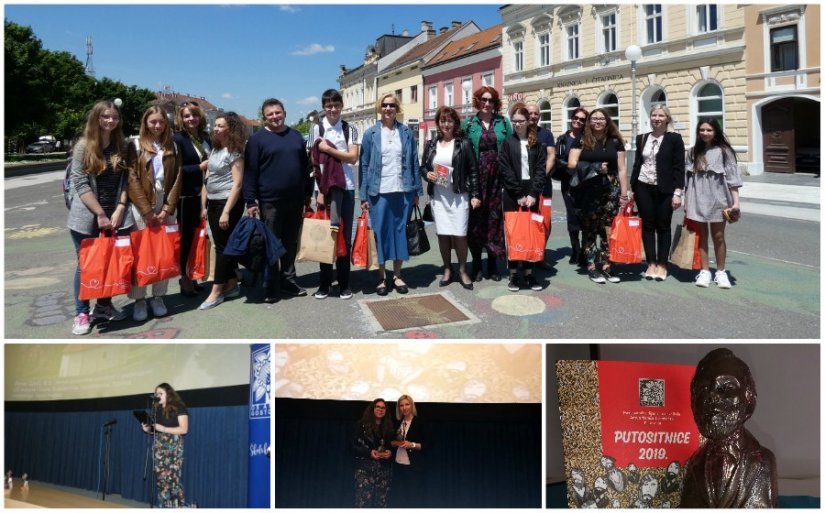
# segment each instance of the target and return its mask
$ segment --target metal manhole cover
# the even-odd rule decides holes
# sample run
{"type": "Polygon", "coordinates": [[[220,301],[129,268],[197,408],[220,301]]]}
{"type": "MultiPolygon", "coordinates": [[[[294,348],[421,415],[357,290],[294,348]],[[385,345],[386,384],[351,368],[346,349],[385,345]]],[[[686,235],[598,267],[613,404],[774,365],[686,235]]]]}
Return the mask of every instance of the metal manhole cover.
{"type": "Polygon", "coordinates": [[[396,331],[437,326],[473,323],[479,322],[478,318],[455,301],[451,294],[445,292],[436,294],[411,295],[399,298],[361,301],[362,308],[367,312],[374,322],[376,331],[396,331]]]}

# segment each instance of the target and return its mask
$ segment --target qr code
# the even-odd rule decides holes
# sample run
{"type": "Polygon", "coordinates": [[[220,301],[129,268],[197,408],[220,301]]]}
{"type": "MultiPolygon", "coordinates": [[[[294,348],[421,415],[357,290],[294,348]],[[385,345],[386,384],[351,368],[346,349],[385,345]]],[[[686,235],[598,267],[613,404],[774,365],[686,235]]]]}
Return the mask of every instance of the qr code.
{"type": "Polygon", "coordinates": [[[645,378],[639,380],[639,398],[641,406],[652,406],[661,407],[665,405],[665,380],[659,379],[643,379],[645,378]]]}

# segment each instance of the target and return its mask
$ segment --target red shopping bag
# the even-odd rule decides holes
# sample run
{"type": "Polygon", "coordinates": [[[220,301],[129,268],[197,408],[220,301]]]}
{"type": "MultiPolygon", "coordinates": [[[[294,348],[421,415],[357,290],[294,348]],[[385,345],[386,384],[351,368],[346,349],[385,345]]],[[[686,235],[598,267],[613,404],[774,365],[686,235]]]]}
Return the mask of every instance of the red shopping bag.
{"type": "Polygon", "coordinates": [[[695,233],[695,244],[694,248],[692,269],[697,270],[701,269],[700,244],[699,223],[695,221],[685,218],[684,222],[686,227],[687,228],[695,233]]]}
{"type": "Polygon", "coordinates": [[[538,262],[544,260],[545,235],[544,220],[541,214],[521,208],[517,211],[504,212],[505,233],[508,259],[514,261],[538,262]]]}
{"type": "MultiPolygon", "coordinates": [[[[339,227],[338,234],[336,241],[336,257],[343,257],[347,256],[347,252],[343,227],[339,227]]],[[[325,208],[320,208],[314,212],[308,209],[305,214],[305,218],[314,219],[329,220],[330,216],[328,210],[325,208]]]]}
{"type": "Polygon", "coordinates": [[[367,235],[368,228],[367,211],[363,210],[357,221],[356,231],[352,249],[351,261],[353,267],[360,268],[366,268],[368,264],[369,246],[367,235]]]}
{"type": "Polygon", "coordinates": [[[130,238],[126,236],[122,237],[105,236],[102,231],[98,238],[90,238],[82,240],[79,254],[80,282],[79,299],[84,300],[107,298],[128,293],[131,288],[131,276],[133,264],[133,258],[130,238]]]}
{"type": "Polygon", "coordinates": [[[642,222],[640,218],[631,215],[633,203],[631,200],[625,208],[620,209],[619,213],[614,218],[610,229],[609,244],[609,258],[610,262],[628,264],[641,263],[642,259],[642,222]]]}
{"type": "Polygon", "coordinates": [[[193,239],[187,262],[186,274],[193,280],[198,279],[205,278],[208,272],[207,265],[209,253],[209,249],[207,231],[207,220],[204,218],[198,228],[193,239]]]}
{"type": "Polygon", "coordinates": [[[175,224],[149,227],[131,233],[131,239],[134,257],[134,269],[135,285],[144,286],[181,275],[179,262],[180,246],[180,237],[179,226],[175,224]]]}
{"type": "Polygon", "coordinates": [[[544,216],[545,238],[548,238],[551,232],[552,197],[547,197],[542,194],[539,197],[539,213],[544,216]]]}

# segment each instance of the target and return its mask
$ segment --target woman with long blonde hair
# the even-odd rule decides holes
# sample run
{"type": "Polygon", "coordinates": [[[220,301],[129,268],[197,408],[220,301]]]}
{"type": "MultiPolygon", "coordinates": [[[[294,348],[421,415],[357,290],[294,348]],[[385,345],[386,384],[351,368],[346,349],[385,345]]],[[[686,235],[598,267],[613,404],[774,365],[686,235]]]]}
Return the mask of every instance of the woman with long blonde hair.
{"type": "MultiPolygon", "coordinates": [[[[89,112],[82,139],[74,146],[72,158],[70,195],[71,205],[67,224],[78,256],[82,239],[97,237],[102,229],[125,232],[134,222],[128,207],[127,180],[128,172],[124,157],[125,143],[121,128],[122,124],[119,108],[111,101],[98,101],[89,112]]],[[[79,300],[80,284],[80,270],[78,262],[74,280],[75,316],[72,329],[74,335],[86,335],[92,330],[92,320],[115,321],[124,319],[125,315],[112,304],[111,298],[101,298],[97,300],[94,310],[91,314],[89,300],[79,300]]]]}

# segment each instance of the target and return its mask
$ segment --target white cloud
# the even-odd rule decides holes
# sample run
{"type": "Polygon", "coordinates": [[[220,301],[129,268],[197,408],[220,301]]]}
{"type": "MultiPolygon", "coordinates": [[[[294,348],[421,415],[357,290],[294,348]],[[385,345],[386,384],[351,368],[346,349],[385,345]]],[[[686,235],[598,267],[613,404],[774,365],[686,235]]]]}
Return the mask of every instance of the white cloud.
{"type": "Polygon", "coordinates": [[[302,10],[298,7],[293,5],[280,5],[279,7],[280,11],[290,13],[296,13],[302,10]]]}
{"type": "Polygon", "coordinates": [[[292,55],[303,56],[314,55],[312,54],[327,52],[334,52],[336,48],[332,45],[326,45],[326,46],[316,43],[314,43],[309,45],[301,47],[297,50],[292,52],[292,55]]]}
{"type": "Polygon", "coordinates": [[[230,93],[226,92],[221,95],[221,98],[226,99],[236,99],[236,97],[230,93]]]}
{"type": "Polygon", "coordinates": [[[316,96],[311,96],[296,101],[295,103],[299,104],[300,105],[316,105],[320,103],[320,99],[316,96]]]}

